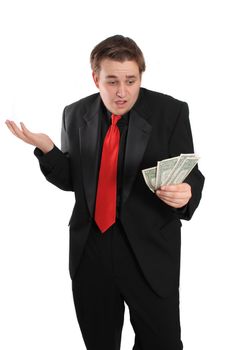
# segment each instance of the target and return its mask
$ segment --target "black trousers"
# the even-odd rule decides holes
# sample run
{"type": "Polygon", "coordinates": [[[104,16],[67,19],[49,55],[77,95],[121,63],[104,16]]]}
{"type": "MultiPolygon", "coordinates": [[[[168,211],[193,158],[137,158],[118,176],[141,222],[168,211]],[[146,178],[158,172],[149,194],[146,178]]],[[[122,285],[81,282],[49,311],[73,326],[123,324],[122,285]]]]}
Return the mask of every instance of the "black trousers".
{"type": "Polygon", "coordinates": [[[132,350],[181,350],[183,346],[180,337],[179,302],[179,291],[174,295],[168,298],[161,298],[153,291],[143,274],[121,225],[117,223],[103,234],[94,226],[88,238],[80,263],[78,270],[72,282],[73,295],[77,317],[82,334],[87,350],[120,350],[121,336],[124,319],[125,302],[129,308],[130,320],[135,333],[135,342],[132,350]]]}

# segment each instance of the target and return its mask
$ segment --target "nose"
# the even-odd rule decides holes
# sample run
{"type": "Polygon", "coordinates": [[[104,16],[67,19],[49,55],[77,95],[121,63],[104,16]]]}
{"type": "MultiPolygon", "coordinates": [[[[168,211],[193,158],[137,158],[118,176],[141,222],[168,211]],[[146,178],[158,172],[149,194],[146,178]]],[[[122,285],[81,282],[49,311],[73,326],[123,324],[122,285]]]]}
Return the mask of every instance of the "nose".
{"type": "Polygon", "coordinates": [[[119,84],[117,89],[117,93],[116,93],[118,97],[122,98],[126,97],[126,88],[124,84],[125,83],[120,83],[122,84],[119,84]]]}

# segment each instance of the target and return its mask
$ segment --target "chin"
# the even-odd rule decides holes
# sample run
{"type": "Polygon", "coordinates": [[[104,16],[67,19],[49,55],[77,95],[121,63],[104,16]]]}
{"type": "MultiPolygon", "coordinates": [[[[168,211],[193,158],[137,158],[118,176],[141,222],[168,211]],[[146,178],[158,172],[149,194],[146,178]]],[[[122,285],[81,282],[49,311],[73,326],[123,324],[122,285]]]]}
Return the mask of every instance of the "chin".
{"type": "Polygon", "coordinates": [[[115,107],[114,112],[115,110],[114,114],[121,115],[123,115],[127,113],[130,109],[131,108],[121,107],[123,108],[118,108],[116,109],[115,107]]]}

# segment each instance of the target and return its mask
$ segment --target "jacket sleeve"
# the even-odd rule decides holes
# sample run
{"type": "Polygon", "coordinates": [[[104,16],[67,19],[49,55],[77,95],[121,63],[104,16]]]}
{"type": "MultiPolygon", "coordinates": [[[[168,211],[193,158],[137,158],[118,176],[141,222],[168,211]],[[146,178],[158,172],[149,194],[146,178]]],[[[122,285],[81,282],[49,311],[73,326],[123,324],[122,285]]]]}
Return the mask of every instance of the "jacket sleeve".
{"type": "MultiPolygon", "coordinates": [[[[189,118],[189,112],[188,103],[182,102],[181,108],[169,141],[169,152],[171,155],[171,157],[179,155],[182,153],[194,153],[193,141],[190,123],[189,118]]],[[[202,191],[204,184],[204,177],[198,168],[197,164],[184,181],[190,185],[192,192],[192,196],[190,200],[187,205],[179,209],[175,209],[180,219],[190,220],[194,212],[198,206],[202,195],[202,191]]]]}
{"type": "Polygon", "coordinates": [[[66,116],[66,107],[63,112],[62,122],[61,139],[61,151],[55,144],[51,151],[45,154],[38,148],[35,148],[34,153],[37,158],[39,162],[40,168],[43,174],[47,180],[59,188],[66,191],[73,191],[72,179],[71,174],[69,156],[69,142],[67,133],[65,120],[66,116]]]}

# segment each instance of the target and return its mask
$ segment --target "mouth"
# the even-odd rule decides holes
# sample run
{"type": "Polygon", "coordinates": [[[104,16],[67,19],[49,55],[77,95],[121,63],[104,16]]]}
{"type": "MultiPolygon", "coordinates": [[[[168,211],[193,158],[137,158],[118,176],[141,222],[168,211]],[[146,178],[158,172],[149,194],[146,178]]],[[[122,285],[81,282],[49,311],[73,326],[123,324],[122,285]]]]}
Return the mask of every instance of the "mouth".
{"type": "Polygon", "coordinates": [[[119,100],[115,101],[115,104],[119,107],[125,106],[124,105],[128,102],[125,100],[119,100]]]}

